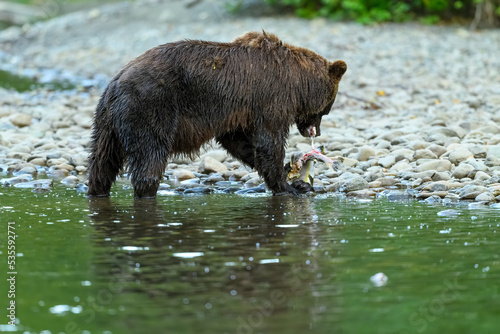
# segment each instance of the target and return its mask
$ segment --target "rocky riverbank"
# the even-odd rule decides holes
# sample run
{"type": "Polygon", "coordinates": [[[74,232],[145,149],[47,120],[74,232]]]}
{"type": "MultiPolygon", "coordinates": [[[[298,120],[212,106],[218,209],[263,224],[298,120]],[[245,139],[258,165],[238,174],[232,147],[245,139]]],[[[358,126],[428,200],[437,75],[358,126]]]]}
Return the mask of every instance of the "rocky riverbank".
{"type": "MultiPolygon", "coordinates": [[[[351,23],[336,23],[323,20],[307,21],[293,17],[273,16],[230,15],[215,1],[204,0],[191,7],[180,1],[147,1],[125,2],[71,14],[31,26],[0,31],[0,63],[4,69],[41,76],[48,70],[80,81],[80,91],[59,91],[39,90],[26,93],[0,90],[0,183],[4,186],[33,187],[38,190],[50,189],[50,181],[36,181],[44,173],[52,180],[83,189],[92,114],[104,84],[124,64],[147,49],[159,44],[185,38],[229,41],[247,31],[264,29],[276,34],[285,41],[309,48],[331,60],[344,59],[349,68],[341,83],[340,92],[331,114],[323,118],[322,135],[314,142],[325,147],[327,156],[339,158],[339,168],[333,171],[318,163],[315,185],[318,192],[335,192],[357,197],[417,198],[432,202],[467,200],[488,204],[500,202],[500,58],[496,56],[500,42],[500,30],[471,32],[461,27],[430,27],[411,24],[362,27],[351,23]]],[[[196,162],[177,158],[169,164],[166,173],[176,191],[190,193],[219,191],[234,192],[263,191],[259,177],[216,147],[209,147],[196,162]]],[[[287,153],[310,150],[310,141],[292,129],[287,153]]],[[[159,193],[172,190],[165,185],[159,193]]]]}

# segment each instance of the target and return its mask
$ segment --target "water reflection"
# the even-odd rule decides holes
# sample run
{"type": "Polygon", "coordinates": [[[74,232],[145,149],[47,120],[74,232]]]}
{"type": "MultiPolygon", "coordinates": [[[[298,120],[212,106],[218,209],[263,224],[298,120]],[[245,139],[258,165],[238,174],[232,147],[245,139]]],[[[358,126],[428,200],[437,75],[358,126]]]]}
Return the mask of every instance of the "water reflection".
{"type": "MultiPolygon", "coordinates": [[[[273,322],[270,318],[276,318],[296,312],[300,314],[300,323],[313,327],[318,314],[326,308],[317,303],[314,296],[318,294],[316,281],[322,278],[320,262],[315,257],[320,231],[316,223],[317,217],[314,201],[308,198],[274,197],[246,198],[235,196],[229,201],[226,194],[223,199],[216,197],[193,197],[192,201],[178,200],[174,197],[163,200],[135,200],[132,206],[118,204],[109,199],[93,199],[89,204],[92,222],[95,228],[93,240],[98,251],[93,261],[99,278],[104,281],[119,278],[121,287],[120,294],[135,294],[134,303],[138,301],[137,294],[141,294],[145,308],[154,298],[157,310],[165,310],[163,316],[166,321],[175,314],[179,324],[191,322],[195,319],[204,319],[204,324],[223,331],[249,333],[255,330],[273,329],[273,322]],[[224,320],[207,324],[207,317],[224,320]],[[295,302],[300,298],[300,305],[295,302]]],[[[126,303],[115,307],[127,308],[126,303]]]]}

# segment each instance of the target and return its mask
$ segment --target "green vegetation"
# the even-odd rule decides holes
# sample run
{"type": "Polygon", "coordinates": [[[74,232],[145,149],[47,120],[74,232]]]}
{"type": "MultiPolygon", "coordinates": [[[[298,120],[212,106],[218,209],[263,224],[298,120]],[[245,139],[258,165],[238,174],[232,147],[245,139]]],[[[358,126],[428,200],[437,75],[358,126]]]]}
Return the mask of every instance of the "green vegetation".
{"type": "Polygon", "coordinates": [[[500,21],[500,0],[408,0],[404,1],[386,0],[262,0],[272,5],[283,6],[293,9],[297,15],[308,18],[325,17],[337,20],[354,20],[364,24],[390,21],[395,22],[401,22],[418,19],[425,23],[431,24],[443,20],[461,19],[472,20],[473,25],[484,27],[498,26],[500,21]]]}

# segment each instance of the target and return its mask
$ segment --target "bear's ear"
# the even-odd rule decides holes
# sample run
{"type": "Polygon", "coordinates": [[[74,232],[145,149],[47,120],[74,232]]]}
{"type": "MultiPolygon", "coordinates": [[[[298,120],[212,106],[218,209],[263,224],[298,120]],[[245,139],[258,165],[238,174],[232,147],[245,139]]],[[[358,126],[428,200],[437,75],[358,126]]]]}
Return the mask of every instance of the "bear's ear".
{"type": "Polygon", "coordinates": [[[337,81],[341,81],[340,80],[347,69],[347,66],[345,62],[341,60],[337,60],[329,65],[329,72],[333,79],[337,81]]]}

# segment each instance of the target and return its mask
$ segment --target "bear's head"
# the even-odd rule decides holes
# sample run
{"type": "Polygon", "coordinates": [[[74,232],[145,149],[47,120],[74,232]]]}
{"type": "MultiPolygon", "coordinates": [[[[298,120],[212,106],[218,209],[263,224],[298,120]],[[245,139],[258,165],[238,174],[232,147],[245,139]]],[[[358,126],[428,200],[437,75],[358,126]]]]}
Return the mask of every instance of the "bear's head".
{"type": "Polygon", "coordinates": [[[296,119],[296,125],[301,135],[305,137],[316,137],[321,135],[320,125],[323,116],[329,113],[335,100],[338,90],[338,86],[341,79],[347,69],[347,65],[343,60],[338,60],[328,64],[328,75],[332,85],[331,95],[325,108],[316,113],[301,115],[296,119]]]}

